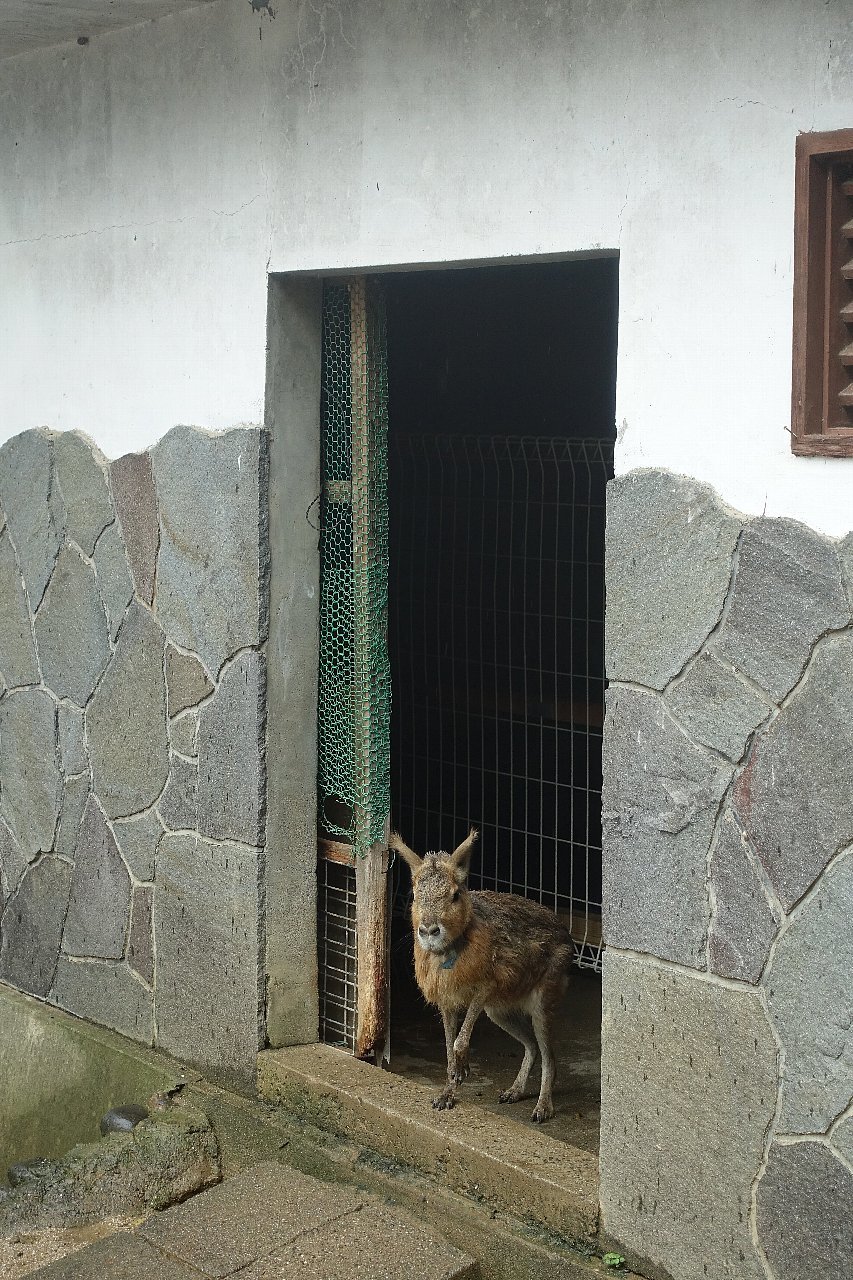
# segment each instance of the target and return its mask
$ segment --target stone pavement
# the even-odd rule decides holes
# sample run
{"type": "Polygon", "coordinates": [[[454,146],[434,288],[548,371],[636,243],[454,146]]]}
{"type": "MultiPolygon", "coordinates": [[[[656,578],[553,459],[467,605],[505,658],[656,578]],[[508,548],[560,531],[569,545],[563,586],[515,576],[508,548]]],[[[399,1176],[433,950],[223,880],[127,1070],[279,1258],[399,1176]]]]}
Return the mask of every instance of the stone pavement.
{"type": "Polygon", "coordinates": [[[43,1280],[220,1280],[237,1275],[243,1280],[404,1280],[416,1274],[420,1280],[478,1280],[479,1264],[400,1210],[347,1186],[324,1183],[281,1164],[262,1163],[211,1189],[148,1219],[135,1233],[112,1235],[33,1274],[43,1280]]]}

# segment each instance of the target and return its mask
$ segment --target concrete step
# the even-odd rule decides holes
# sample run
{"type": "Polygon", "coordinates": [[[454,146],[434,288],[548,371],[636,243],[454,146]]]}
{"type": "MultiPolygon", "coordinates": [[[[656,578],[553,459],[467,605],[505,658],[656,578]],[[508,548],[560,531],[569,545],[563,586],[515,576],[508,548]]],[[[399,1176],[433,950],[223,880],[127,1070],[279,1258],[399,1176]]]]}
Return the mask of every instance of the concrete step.
{"type": "Polygon", "coordinates": [[[258,1088],[260,1097],[325,1130],[414,1169],[454,1191],[472,1197],[488,1208],[533,1222],[587,1248],[595,1242],[598,1223],[598,1166],[595,1156],[549,1137],[547,1133],[492,1114],[465,1099],[453,1111],[437,1112],[431,1107],[432,1089],[372,1067],[328,1046],[311,1045],[263,1052],[259,1057],[258,1088]]]}
{"type": "Polygon", "coordinates": [[[480,1270],[475,1260],[446,1242],[439,1234],[402,1211],[351,1187],[324,1183],[279,1163],[268,1162],[255,1166],[175,1207],[153,1215],[134,1233],[118,1234],[69,1256],[34,1274],[42,1280],[152,1280],[197,1280],[201,1277],[220,1280],[239,1274],[242,1280],[387,1280],[479,1280],[480,1270]]]}

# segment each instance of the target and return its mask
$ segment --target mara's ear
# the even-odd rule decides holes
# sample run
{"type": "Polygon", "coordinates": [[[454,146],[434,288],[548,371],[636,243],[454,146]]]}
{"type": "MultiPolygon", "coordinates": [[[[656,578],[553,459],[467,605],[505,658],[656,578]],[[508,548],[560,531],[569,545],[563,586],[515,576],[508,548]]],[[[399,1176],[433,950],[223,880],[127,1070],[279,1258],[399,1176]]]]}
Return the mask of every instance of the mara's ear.
{"type": "Polygon", "coordinates": [[[451,856],[450,861],[454,871],[455,877],[461,885],[467,878],[472,850],[478,838],[478,831],[472,826],[466,839],[456,848],[451,856]]]}
{"type": "Polygon", "coordinates": [[[405,843],[397,832],[391,831],[389,838],[389,849],[395,850],[403,859],[408,865],[413,876],[415,875],[422,865],[423,859],[418,855],[405,843]]]}

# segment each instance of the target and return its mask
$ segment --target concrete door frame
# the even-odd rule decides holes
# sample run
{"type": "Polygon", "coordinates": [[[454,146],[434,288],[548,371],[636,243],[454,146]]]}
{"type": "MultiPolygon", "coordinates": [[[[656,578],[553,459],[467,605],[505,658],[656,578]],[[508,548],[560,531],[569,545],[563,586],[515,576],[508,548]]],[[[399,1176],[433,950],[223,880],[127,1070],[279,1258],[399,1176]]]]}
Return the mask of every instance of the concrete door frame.
{"type": "Polygon", "coordinates": [[[320,485],[320,392],[322,349],[322,292],[324,279],[353,275],[557,263],[618,256],[617,249],[426,263],[380,264],[306,273],[273,274],[268,277],[267,350],[265,425],[270,434],[268,498],[269,528],[269,623],[266,748],[267,752],[265,997],[267,1040],[272,1048],[318,1041],[316,774],[320,577],[318,521],[320,485]]]}

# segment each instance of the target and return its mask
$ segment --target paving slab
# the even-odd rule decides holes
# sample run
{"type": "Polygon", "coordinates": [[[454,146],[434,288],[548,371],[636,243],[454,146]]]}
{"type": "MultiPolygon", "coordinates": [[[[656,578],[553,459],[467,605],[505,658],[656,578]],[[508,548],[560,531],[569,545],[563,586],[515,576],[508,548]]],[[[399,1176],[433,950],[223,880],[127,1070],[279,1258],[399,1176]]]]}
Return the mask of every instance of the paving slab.
{"type": "Polygon", "coordinates": [[[331,1224],[362,1207],[365,1198],[351,1188],[323,1183],[280,1164],[267,1161],[245,1171],[208,1192],[153,1216],[140,1229],[140,1235],[172,1256],[192,1265],[206,1277],[219,1278],[228,1276],[288,1244],[307,1231],[331,1224]]]}
{"type": "Polygon", "coordinates": [[[34,1280],[116,1280],[174,1280],[198,1280],[198,1272],[189,1268],[179,1261],[167,1257],[136,1234],[122,1233],[98,1242],[33,1273],[34,1280]]]}
{"type": "Polygon", "coordinates": [[[414,1275],[423,1280],[473,1280],[480,1275],[478,1263],[402,1212],[376,1204],[370,1204],[334,1223],[301,1236],[285,1248],[277,1250],[241,1274],[241,1280],[302,1280],[308,1275],[313,1280],[407,1280],[414,1275]]]}

